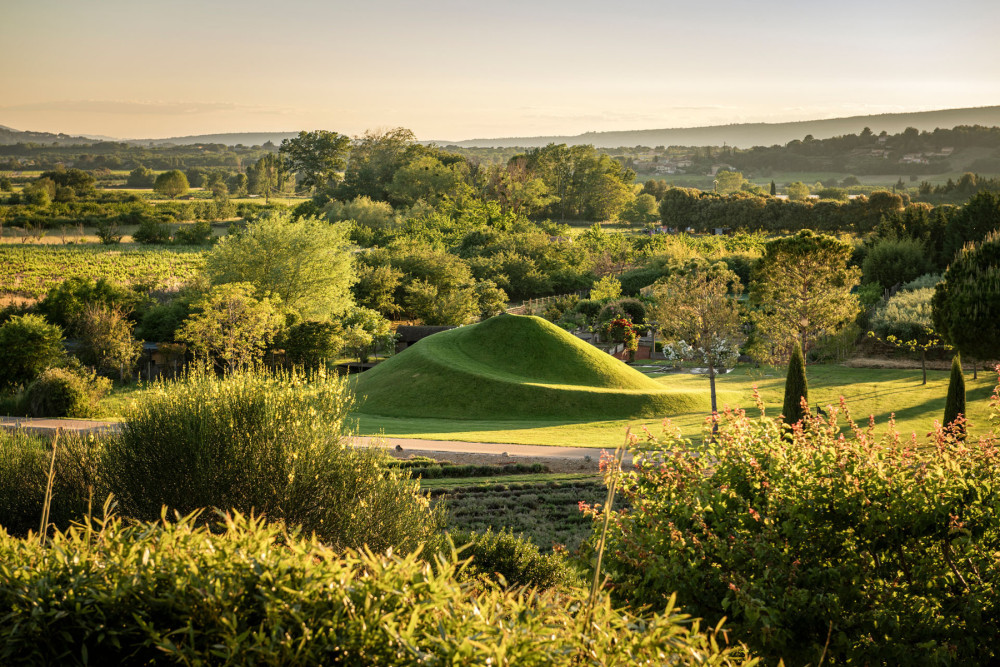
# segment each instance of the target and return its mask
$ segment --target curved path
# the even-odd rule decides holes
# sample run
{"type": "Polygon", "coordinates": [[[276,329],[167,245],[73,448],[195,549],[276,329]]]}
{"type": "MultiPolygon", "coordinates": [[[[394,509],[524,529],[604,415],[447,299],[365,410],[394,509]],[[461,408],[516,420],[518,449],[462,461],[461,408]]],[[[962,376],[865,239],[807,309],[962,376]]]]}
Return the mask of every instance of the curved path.
{"type": "MultiPolygon", "coordinates": [[[[359,445],[367,445],[374,442],[383,443],[391,448],[401,448],[405,451],[500,455],[506,454],[512,457],[532,457],[559,458],[573,460],[598,460],[602,450],[598,448],[547,446],[403,438],[366,436],[356,436],[351,439],[359,445]]],[[[59,429],[85,434],[95,434],[112,432],[118,429],[118,422],[112,422],[70,419],[49,419],[8,417],[0,416],[0,428],[9,429],[22,428],[34,433],[52,435],[59,429]]]]}

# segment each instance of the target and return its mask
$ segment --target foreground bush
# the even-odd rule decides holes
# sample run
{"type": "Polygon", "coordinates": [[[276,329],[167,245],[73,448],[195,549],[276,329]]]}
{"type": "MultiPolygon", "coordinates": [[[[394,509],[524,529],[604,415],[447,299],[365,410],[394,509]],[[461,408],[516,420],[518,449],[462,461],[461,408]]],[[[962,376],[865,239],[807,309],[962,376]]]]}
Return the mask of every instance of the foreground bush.
{"type": "Polygon", "coordinates": [[[221,377],[198,369],[179,382],[160,382],[143,394],[127,412],[120,432],[108,437],[101,470],[124,515],[147,520],[159,516],[162,506],[185,513],[211,507],[284,519],[315,534],[335,547],[410,548],[429,538],[437,527],[438,517],[407,472],[389,466],[390,455],[378,448],[354,448],[347,441],[343,422],[352,401],[344,382],[334,377],[248,370],[221,377]]]}
{"type": "Polygon", "coordinates": [[[635,470],[622,475],[621,488],[632,509],[614,513],[608,551],[608,569],[618,597],[633,604],[662,605],[676,592],[678,602],[689,613],[713,623],[724,617],[737,638],[771,659],[784,658],[788,664],[817,663],[829,636],[828,661],[864,664],[995,664],[1000,654],[992,638],[1000,636],[1000,560],[1000,452],[996,439],[965,443],[940,430],[927,446],[903,440],[893,432],[881,438],[855,427],[842,436],[833,409],[829,421],[807,416],[804,425],[788,432],[769,418],[750,419],[740,411],[722,416],[717,436],[699,445],[670,434],[634,448],[635,470]]]}
{"type": "Polygon", "coordinates": [[[50,368],[40,375],[26,388],[23,399],[25,412],[32,417],[70,417],[83,418],[92,417],[97,414],[98,401],[111,390],[111,381],[84,371],[67,368],[50,368]]]}
{"type": "MultiPolygon", "coordinates": [[[[44,502],[47,481],[52,458],[52,441],[48,438],[32,435],[22,429],[12,431],[0,430],[0,526],[13,535],[25,535],[30,530],[38,531],[44,502]]],[[[57,443],[58,450],[54,464],[53,493],[50,509],[50,523],[65,527],[84,516],[91,494],[97,485],[95,462],[97,443],[93,438],[82,438],[73,433],[63,433],[57,443]]]]}
{"type": "Polygon", "coordinates": [[[497,532],[490,529],[481,533],[460,533],[452,535],[456,543],[469,543],[462,553],[462,557],[471,557],[472,561],[465,574],[497,581],[496,575],[500,575],[506,584],[512,586],[531,586],[539,588],[550,588],[575,583],[578,577],[567,561],[566,557],[560,553],[543,554],[531,540],[505,529],[497,532]]]}
{"type": "Polygon", "coordinates": [[[50,548],[0,533],[0,607],[6,614],[0,628],[0,664],[41,664],[143,665],[147,664],[284,665],[720,665],[751,664],[716,646],[714,633],[702,635],[670,607],[663,614],[642,618],[612,608],[606,597],[599,598],[588,625],[582,595],[519,589],[507,591],[460,582],[460,567],[450,555],[430,563],[417,554],[390,556],[335,551],[315,541],[236,515],[210,530],[191,517],[170,523],[128,525],[118,519],[91,523],[53,536],[50,548]]]}

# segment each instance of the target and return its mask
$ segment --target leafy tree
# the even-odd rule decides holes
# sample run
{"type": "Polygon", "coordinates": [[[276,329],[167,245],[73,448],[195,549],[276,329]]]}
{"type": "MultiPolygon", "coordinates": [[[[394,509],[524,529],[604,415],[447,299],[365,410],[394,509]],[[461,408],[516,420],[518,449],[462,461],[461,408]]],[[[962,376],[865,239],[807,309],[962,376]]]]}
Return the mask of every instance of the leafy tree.
{"type": "Polygon", "coordinates": [[[981,243],[968,245],[957,254],[944,275],[943,281],[936,286],[932,304],[932,311],[935,328],[964,355],[981,359],[1000,359],[1000,230],[988,235],[981,243]]]}
{"type": "Polygon", "coordinates": [[[953,358],[949,384],[946,400],[943,422],[944,426],[954,426],[959,432],[959,436],[965,437],[965,426],[964,422],[955,423],[959,416],[966,416],[966,394],[964,376],[962,369],[960,355],[956,354],[953,358]]]}
{"type": "Polygon", "coordinates": [[[793,201],[802,201],[808,198],[810,192],[809,187],[801,182],[797,182],[789,183],[786,187],[786,193],[789,199],[793,201]]]}
{"type": "Polygon", "coordinates": [[[316,130],[311,132],[301,131],[296,138],[282,140],[279,152],[290,170],[299,174],[299,184],[307,189],[321,189],[329,185],[334,185],[339,181],[347,163],[346,158],[351,145],[350,138],[332,131],[316,130]]]}
{"type": "Polygon", "coordinates": [[[25,314],[13,317],[0,325],[0,387],[11,387],[30,382],[42,372],[57,363],[65,354],[61,329],[56,325],[48,323],[42,316],[31,314],[25,314]]]}
{"type": "Polygon", "coordinates": [[[786,424],[794,424],[801,421],[808,412],[802,405],[803,400],[808,404],[808,386],[804,358],[801,345],[796,341],[789,361],[785,386],[782,413],[786,424]]]}
{"type": "Polygon", "coordinates": [[[476,320],[480,311],[474,282],[446,285],[436,285],[426,280],[418,278],[406,285],[404,303],[408,311],[427,325],[458,325],[470,323],[476,320]]]}
{"type": "Polygon", "coordinates": [[[719,170],[715,176],[716,186],[716,192],[725,195],[740,191],[746,181],[741,172],[725,170],[719,170]]]}
{"type": "Polygon", "coordinates": [[[352,304],[350,288],[355,279],[348,242],[348,225],[344,223],[330,224],[315,218],[305,218],[293,222],[288,212],[276,212],[263,215],[235,234],[222,238],[206,257],[205,270],[212,284],[247,283],[252,285],[258,298],[275,297],[286,307],[307,318],[322,319],[347,311],[352,304]]]}
{"type": "Polygon", "coordinates": [[[479,317],[485,319],[505,312],[508,304],[508,296],[504,290],[499,287],[491,280],[484,280],[476,283],[475,288],[475,294],[479,309],[479,317]]]}
{"type": "Polygon", "coordinates": [[[750,303],[756,307],[754,318],[758,334],[762,339],[757,345],[756,353],[761,360],[778,360],[786,358],[797,340],[806,354],[821,336],[832,334],[856,316],[858,311],[857,297],[850,292],[859,283],[860,269],[848,266],[853,250],[852,246],[827,235],[816,234],[809,230],[803,230],[794,236],[773,240],[765,245],[763,256],[754,266],[750,291],[750,303]]]}
{"type": "Polygon", "coordinates": [[[127,372],[130,372],[141,354],[142,346],[133,336],[133,326],[121,309],[96,303],[88,306],[81,315],[78,327],[80,334],[80,347],[79,356],[82,361],[106,373],[117,372],[123,381],[127,372]]]}
{"type": "Polygon", "coordinates": [[[140,165],[130,172],[126,181],[126,185],[131,188],[153,188],[156,178],[155,172],[151,169],[147,167],[140,165]]]}
{"type": "Polygon", "coordinates": [[[590,299],[597,301],[611,300],[620,298],[622,294],[621,288],[621,284],[614,276],[605,276],[595,283],[590,292],[590,299]]]}
{"type": "Polygon", "coordinates": [[[269,297],[255,298],[256,287],[248,283],[228,283],[215,286],[201,299],[194,304],[196,312],[188,317],[176,334],[176,339],[190,344],[196,355],[226,366],[230,371],[251,365],[261,359],[266,348],[273,341],[283,322],[277,304],[269,297]]]}
{"type": "Polygon", "coordinates": [[[328,360],[335,359],[344,344],[343,327],[340,322],[330,321],[305,320],[289,327],[285,332],[282,338],[282,345],[288,358],[292,363],[309,369],[318,367],[328,360]]]}
{"type": "Polygon", "coordinates": [[[273,193],[282,191],[287,177],[283,163],[279,156],[273,153],[268,153],[261,158],[247,170],[247,189],[249,193],[265,196],[265,203],[268,204],[273,193]]]}
{"type": "Polygon", "coordinates": [[[1000,192],[990,191],[983,191],[972,196],[966,205],[949,218],[944,233],[943,253],[945,261],[949,261],[969,242],[980,242],[990,233],[1000,228],[1000,192]]]}
{"type": "Polygon", "coordinates": [[[94,279],[73,276],[51,289],[37,306],[38,310],[47,320],[60,326],[69,337],[79,336],[79,320],[88,306],[98,304],[130,313],[136,312],[142,304],[148,298],[124,286],[113,283],[104,278],[94,279]]]}
{"type": "Polygon", "coordinates": [[[342,320],[344,348],[350,355],[358,357],[362,363],[366,363],[370,357],[378,348],[382,348],[391,353],[395,339],[390,322],[375,310],[356,306],[342,320]]]}
{"type": "Polygon", "coordinates": [[[360,306],[376,310],[386,317],[391,317],[403,309],[395,300],[395,294],[400,287],[404,276],[403,272],[387,264],[372,266],[366,263],[358,262],[356,270],[358,281],[351,287],[356,303],[360,306]]]}
{"type": "Polygon", "coordinates": [[[655,302],[650,317],[657,324],[668,344],[664,346],[664,352],[673,358],[694,361],[707,367],[710,387],[712,413],[718,412],[715,380],[717,371],[735,364],[743,336],[737,303],[742,287],[738,277],[722,262],[711,265],[702,262],[691,262],[683,269],[656,283],[652,293],[655,302]]]}
{"type": "Polygon", "coordinates": [[[454,198],[464,180],[463,170],[464,162],[450,165],[445,165],[434,156],[422,156],[397,170],[388,188],[389,197],[398,205],[411,206],[421,199],[434,207],[445,197],[454,198]]]}
{"type": "Polygon", "coordinates": [[[862,274],[865,283],[877,283],[888,290],[896,285],[909,282],[922,275],[929,273],[934,268],[925,245],[921,240],[910,238],[888,238],[877,241],[869,250],[862,264],[862,274]]]}
{"type": "Polygon", "coordinates": [[[176,169],[164,172],[157,176],[153,187],[155,192],[170,198],[174,198],[187,193],[189,189],[189,185],[186,177],[182,171],[176,169]]]}
{"type": "Polygon", "coordinates": [[[412,131],[400,126],[386,131],[369,130],[354,141],[350,151],[350,157],[340,189],[342,196],[349,199],[360,196],[366,196],[376,200],[386,200],[388,196],[388,189],[397,170],[410,161],[415,154],[421,150],[412,131]]]}
{"type": "Polygon", "coordinates": [[[654,222],[659,219],[659,208],[655,198],[650,194],[644,193],[636,196],[634,200],[627,206],[622,214],[622,218],[627,221],[634,224],[643,224],[654,222]]]}

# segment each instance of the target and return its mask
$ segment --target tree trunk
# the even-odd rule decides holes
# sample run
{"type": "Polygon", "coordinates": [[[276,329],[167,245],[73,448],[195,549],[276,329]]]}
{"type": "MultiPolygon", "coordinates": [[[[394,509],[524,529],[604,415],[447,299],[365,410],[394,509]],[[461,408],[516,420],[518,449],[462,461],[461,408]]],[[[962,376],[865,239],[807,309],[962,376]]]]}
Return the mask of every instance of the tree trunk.
{"type": "MultiPolygon", "coordinates": [[[[716,384],[715,379],[716,375],[714,365],[710,360],[708,365],[710,386],[711,408],[714,416],[717,412],[717,407],[716,384]]],[[[713,425],[713,432],[717,429],[717,425],[713,425]]]]}

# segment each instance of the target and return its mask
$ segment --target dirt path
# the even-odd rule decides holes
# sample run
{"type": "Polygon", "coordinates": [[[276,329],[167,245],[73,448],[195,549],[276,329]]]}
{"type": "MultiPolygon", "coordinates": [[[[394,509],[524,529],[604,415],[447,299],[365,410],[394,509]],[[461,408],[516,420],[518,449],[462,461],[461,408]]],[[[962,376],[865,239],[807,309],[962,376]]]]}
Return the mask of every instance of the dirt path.
{"type": "MultiPolygon", "coordinates": [[[[406,458],[412,455],[447,458],[458,463],[494,463],[498,461],[508,460],[512,462],[543,463],[555,472],[571,472],[598,468],[602,450],[597,448],[542,446],[461,441],[446,441],[404,438],[357,436],[351,439],[358,445],[385,444],[397,457],[406,458]]],[[[115,422],[108,422],[72,419],[45,419],[6,417],[0,416],[0,428],[11,429],[22,428],[31,432],[50,436],[60,429],[84,434],[97,434],[115,431],[120,425],[115,422]]]]}

